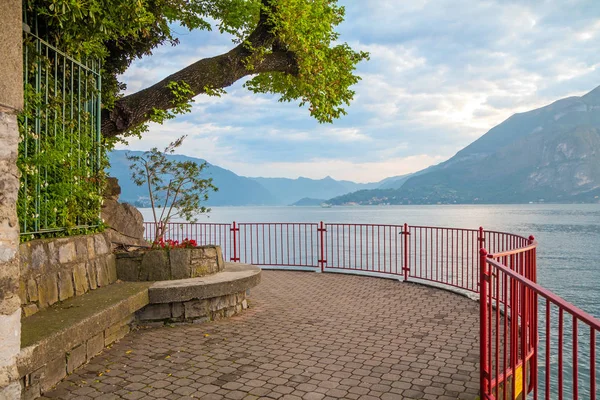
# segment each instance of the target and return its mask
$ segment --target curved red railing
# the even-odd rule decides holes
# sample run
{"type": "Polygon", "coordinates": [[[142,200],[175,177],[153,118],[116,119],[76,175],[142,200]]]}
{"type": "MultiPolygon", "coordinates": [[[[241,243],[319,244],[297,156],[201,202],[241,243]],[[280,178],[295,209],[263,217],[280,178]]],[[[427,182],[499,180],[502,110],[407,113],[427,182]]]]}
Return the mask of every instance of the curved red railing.
{"type": "MultiPolygon", "coordinates": [[[[199,245],[213,244],[220,245],[226,260],[274,268],[288,268],[317,271],[373,275],[426,284],[451,289],[467,295],[478,295],[480,304],[480,382],[482,399],[554,398],[596,399],[596,347],[600,321],[586,313],[537,284],[536,257],[537,244],[532,236],[528,238],[510,233],[484,230],[390,224],[305,223],[234,223],[230,224],[198,223],[170,223],[165,225],[165,239],[195,239],[199,245]]],[[[148,240],[153,240],[156,224],[145,223],[148,240]]]]}

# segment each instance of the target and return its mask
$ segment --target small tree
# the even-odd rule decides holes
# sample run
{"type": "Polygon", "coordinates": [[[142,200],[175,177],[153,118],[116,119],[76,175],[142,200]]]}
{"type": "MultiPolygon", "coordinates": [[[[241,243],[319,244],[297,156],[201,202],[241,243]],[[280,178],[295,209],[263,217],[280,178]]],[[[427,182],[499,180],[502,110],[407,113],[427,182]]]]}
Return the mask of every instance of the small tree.
{"type": "Polygon", "coordinates": [[[155,243],[163,239],[166,232],[167,223],[174,218],[182,217],[189,222],[196,222],[198,214],[207,213],[211,210],[199,204],[203,201],[207,201],[209,192],[219,190],[212,183],[212,178],[204,179],[200,177],[203,170],[207,167],[207,163],[198,164],[192,161],[173,161],[168,158],[182,143],[186,137],[185,135],[170,144],[162,151],[155,147],[141,155],[132,155],[128,153],[126,157],[131,162],[132,178],[135,184],[139,186],[147,185],[149,196],[155,224],[155,243]]]}

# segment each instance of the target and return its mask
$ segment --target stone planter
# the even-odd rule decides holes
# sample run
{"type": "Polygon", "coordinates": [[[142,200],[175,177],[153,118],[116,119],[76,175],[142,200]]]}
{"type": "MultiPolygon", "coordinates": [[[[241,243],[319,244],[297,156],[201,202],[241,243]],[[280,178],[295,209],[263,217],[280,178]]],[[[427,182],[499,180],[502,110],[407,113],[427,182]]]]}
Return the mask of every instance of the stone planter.
{"type": "Polygon", "coordinates": [[[208,245],[199,247],[186,249],[143,249],[130,252],[116,253],[116,266],[118,279],[125,281],[158,281],[182,279],[200,277],[221,272],[224,268],[224,263],[220,246],[208,245]]]}

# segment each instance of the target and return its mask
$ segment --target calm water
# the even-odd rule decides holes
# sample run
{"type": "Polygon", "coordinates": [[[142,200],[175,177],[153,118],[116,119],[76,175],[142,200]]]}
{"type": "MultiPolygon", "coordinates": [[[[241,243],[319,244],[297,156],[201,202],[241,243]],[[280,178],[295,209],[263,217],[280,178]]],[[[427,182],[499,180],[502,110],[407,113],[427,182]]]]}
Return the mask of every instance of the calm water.
{"type": "MultiPolygon", "coordinates": [[[[236,222],[305,222],[403,224],[467,228],[477,228],[482,225],[485,229],[509,232],[525,236],[534,235],[538,241],[538,283],[592,315],[600,319],[600,204],[576,205],[556,205],[533,204],[529,205],[475,205],[437,206],[335,207],[331,208],[309,207],[214,207],[209,215],[200,217],[199,222],[227,223],[236,222]]],[[[589,398],[589,337],[580,330],[580,398],[589,398]]],[[[565,383],[572,379],[570,371],[572,348],[570,341],[570,316],[565,321],[565,383]]],[[[552,338],[554,343],[552,353],[552,397],[556,396],[557,359],[556,355],[557,331],[555,324],[557,319],[555,310],[553,310],[552,338]]],[[[150,222],[151,214],[149,209],[142,209],[145,219],[150,222]]],[[[541,364],[540,386],[543,387],[545,372],[541,364]]],[[[546,333],[540,330],[540,338],[543,344],[546,333]]],[[[543,362],[544,348],[540,348],[540,361],[543,362]]],[[[567,383],[564,395],[571,396],[567,383]]],[[[544,326],[543,309],[539,326],[544,326]]]]}
{"type": "MultiPolygon", "coordinates": [[[[294,222],[366,223],[427,225],[446,227],[477,228],[482,225],[485,229],[511,232],[526,236],[534,235],[539,242],[538,255],[538,282],[593,315],[600,318],[600,204],[572,205],[554,205],[532,204],[528,205],[477,205],[437,206],[335,207],[331,208],[309,207],[213,207],[210,214],[200,217],[199,222],[294,222]]],[[[150,222],[151,214],[149,209],[142,209],[145,219],[150,222]]]]}

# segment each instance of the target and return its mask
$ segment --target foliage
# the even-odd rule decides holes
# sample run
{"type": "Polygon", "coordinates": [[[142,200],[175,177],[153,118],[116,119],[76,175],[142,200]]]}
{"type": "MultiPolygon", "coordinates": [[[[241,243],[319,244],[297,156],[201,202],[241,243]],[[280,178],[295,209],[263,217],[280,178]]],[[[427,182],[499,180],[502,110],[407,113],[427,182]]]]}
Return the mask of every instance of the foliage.
{"type": "MultiPolygon", "coordinates": [[[[242,43],[249,52],[244,65],[250,72],[266,56],[275,52],[284,52],[291,55],[297,67],[295,73],[281,72],[261,72],[244,85],[254,93],[273,93],[280,96],[280,101],[298,101],[301,106],[308,105],[309,113],[320,122],[331,122],[345,113],[345,109],[355,94],[350,88],[360,79],[354,72],[357,63],[369,57],[367,53],[351,49],[347,44],[338,42],[339,36],[335,29],[344,19],[344,9],[334,0],[139,0],[28,0],[26,8],[28,12],[39,16],[40,22],[37,27],[39,34],[74,55],[95,57],[103,61],[103,106],[111,110],[126,86],[117,79],[134,60],[150,54],[159,46],[164,44],[177,45],[176,30],[180,28],[207,30],[217,28],[220,32],[233,35],[234,44],[242,43]],[[260,30],[268,31],[259,42],[249,40],[260,30]]],[[[224,93],[221,87],[208,87],[203,92],[217,96],[224,93]]],[[[139,135],[145,128],[129,132],[139,135]]]]}
{"type": "Polygon", "coordinates": [[[171,239],[165,240],[162,238],[153,242],[152,245],[153,248],[161,248],[167,250],[173,249],[177,249],[194,248],[198,246],[196,240],[192,239],[185,238],[184,240],[180,242],[177,240],[173,240],[171,239]]]}
{"type": "Polygon", "coordinates": [[[94,77],[90,74],[71,75],[70,69],[66,69],[66,77],[54,71],[55,67],[46,52],[43,57],[36,53],[34,43],[26,41],[28,56],[25,67],[27,79],[24,86],[25,107],[19,118],[20,141],[17,164],[21,173],[21,178],[17,206],[22,235],[20,240],[29,240],[39,237],[52,237],[94,232],[102,229],[100,218],[100,209],[102,201],[101,190],[104,180],[103,168],[107,163],[106,153],[100,150],[89,107],[92,97],[97,95],[94,77]],[[77,85],[90,88],[73,100],[68,88],[71,79],[77,85]]]}
{"type": "Polygon", "coordinates": [[[174,153],[177,148],[181,146],[186,135],[169,144],[162,152],[156,147],[139,155],[127,155],[127,159],[131,162],[132,179],[136,185],[141,186],[146,185],[152,208],[153,216],[156,228],[155,241],[161,241],[164,237],[167,222],[177,217],[181,217],[190,222],[196,222],[199,214],[211,211],[200,204],[208,199],[209,192],[218,190],[212,183],[212,178],[206,179],[201,178],[202,171],[207,167],[207,163],[198,164],[191,161],[174,161],[166,156],[174,153]]]}

